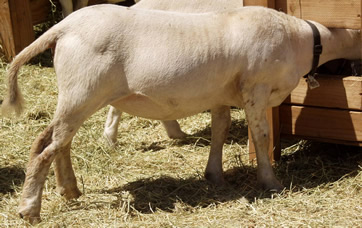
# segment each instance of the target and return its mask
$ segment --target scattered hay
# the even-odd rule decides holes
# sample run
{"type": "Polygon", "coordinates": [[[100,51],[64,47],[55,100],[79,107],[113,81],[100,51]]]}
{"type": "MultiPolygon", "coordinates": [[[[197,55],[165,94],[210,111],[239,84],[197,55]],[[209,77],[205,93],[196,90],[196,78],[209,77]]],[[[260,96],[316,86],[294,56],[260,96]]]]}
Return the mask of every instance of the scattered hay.
{"type": "MultiPolygon", "coordinates": [[[[54,173],[51,169],[45,184],[41,214],[44,221],[38,227],[247,227],[263,226],[285,227],[359,227],[362,221],[362,178],[361,169],[362,154],[359,148],[305,141],[298,141],[284,150],[281,161],[276,164],[276,174],[287,188],[282,194],[270,194],[262,191],[257,187],[255,166],[249,164],[246,144],[247,130],[244,113],[236,109],[232,110],[232,126],[224,151],[224,163],[225,175],[228,185],[221,188],[212,187],[204,180],[203,175],[210,147],[210,114],[206,112],[195,116],[180,120],[180,125],[190,136],[184,140],[169,140],[160,122],[139,118],[124,114],[118,136],[119,145],[115,148],[110,148],[102,137],[104,123],[107,110],[103,109],[91,117],[82,127],[73,141],[72,159],[80,190],[84,193],[79,199],[67,202],[55,192],[55,182],[54,173]]],[[[57,91],[55,76],[52,68],[29,65],[22,68],[19,82],[27,103],[25,112],[20,118],[14,119],[0,118],[0,223],[4,227],[14,227],[26,225],[18,216],[16,211],[24,178],[24,170],[28,157],[28,152],[33,140],[50,122],[56,105],[57,91]]],[[[5,63],[0,63],[0,100],[5,91],[5,63]]]]}

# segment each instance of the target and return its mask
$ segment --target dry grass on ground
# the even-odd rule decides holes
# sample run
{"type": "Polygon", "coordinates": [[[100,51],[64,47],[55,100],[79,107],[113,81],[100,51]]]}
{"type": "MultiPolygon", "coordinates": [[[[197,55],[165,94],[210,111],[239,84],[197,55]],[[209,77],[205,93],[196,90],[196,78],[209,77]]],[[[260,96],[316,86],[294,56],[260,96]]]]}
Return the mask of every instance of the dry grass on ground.
{"type": "MultiPolygon", "coordinates": [[[[254,165],[249,164],[246,144],[247,140],[247,129],[243,112],[238,110],[232,110],[233,124],[224,151],[224,167],[228,185],[221,188],[212,187],[202,178],[210,146],[210,115],[206,113],[180,120],[181,127],[191,136],[184,140],[169,140],[159,122],[135,117],[125,114],[119,128],[118,145],[115,149],[108,146],[102,136],[103,127],[107,110],[102,109],[86,122],[76,136],[73,143],[72,158],[80,190],[84,193],[79,199],[67,202],[55,192],[55,180],[53,170],[49,173],[44,190],[41,214],[43,221],[38,227],[282,227],[360,227],[362,223],[362,154],[359,148],[338,145],[301,141],[291,145],[283,151],[282,159],[275,167],[277,176],[288,189],[281,194],[271,195],[260,190],[256,184],[256,170],[254,165]]],[[[9,119],[0,117],[0,227],[13,227],[27,225],[16,214],[30,146],[35,137],[46,127],[52,117],[56,103],[57,91],[55,76],[52,68],[48,68],[37,65],[29,65],[22,68],[19,82],[27,103],[26,112],[19,118],[9,119]]],[[[5,64],[0,62],[0,101],[5,93],[5,64]]]]}

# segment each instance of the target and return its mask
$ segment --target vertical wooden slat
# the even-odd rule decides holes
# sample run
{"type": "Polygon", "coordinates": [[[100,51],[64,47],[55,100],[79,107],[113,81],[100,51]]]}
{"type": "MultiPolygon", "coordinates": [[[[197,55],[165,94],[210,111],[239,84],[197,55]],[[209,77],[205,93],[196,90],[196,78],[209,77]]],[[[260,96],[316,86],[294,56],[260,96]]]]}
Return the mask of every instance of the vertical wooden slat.
{"type": "Polygon", "coordinates": [[[275,9],[279,11],[288,12],[286,11],[287,7],[287,0],[275,0],[275,9]]]}
{"type": "Polygon", "coordinates": [[[301,0],[277,0],[277,5],[278,9],[290,15],[300,18],[302,17],[302,4],[301,0]]]}
{"type": "Polygon", "coordinates": [[[12,21],[12,26],[14,38],[15,48],[16,53],[20,52],[20,51],[31,43],[34,39],[33,25],[32,22],[29,0],[9,0],[9,3],[12,21]]]}
{"type": "Polygon", "coordinates": [[[1,23],[0,30],[0,34],[1,44],[8,60],[11,60],[13,56],[14,57],[16,53],[15,48],[15,43],[14,43],[12,26],[10,10],[8,0],[0,0],[0,19],[1,23]]]}
{"type": "MultiPolygon", "coordinates": [[[[32,24],[35,25],[47,21],[51,12],[51,4],[49,0],[29,0],[30,2],[30,7],[32,19],[32,24]]],[[[52,0],[53,3],[60,7],[60,6],[58,3],[58,1],[52,0]]]]}
{"type": "Polygon", "coordinates": [[[5,54],[9,61],[19,52],[28,45],[34,40],[34,36],[29,2],[28,0],[1,0],[0,11],[0,16],[2,24],[0,31],[1,35],[2,44],[4,48],[5,54]]]}
{"type": "Polygon", "coordinates": [[[281,150],[280,133],[281,135],[280,126],[280,115],[279,111],[280,111],[279,107],[276,107],[272,108],[272,114],[269,118],[269,126],[271,130],[271,133],[269,147],[269,154],[270,158],[275,160],[276,161],[280,160],[281,154],[281,150]]]}

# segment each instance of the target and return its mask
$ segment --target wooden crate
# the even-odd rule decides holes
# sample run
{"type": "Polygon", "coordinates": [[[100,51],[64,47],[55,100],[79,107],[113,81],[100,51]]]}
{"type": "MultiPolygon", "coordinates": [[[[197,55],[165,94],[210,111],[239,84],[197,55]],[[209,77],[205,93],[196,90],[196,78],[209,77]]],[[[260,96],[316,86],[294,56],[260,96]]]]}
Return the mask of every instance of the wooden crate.
{"type": "Polygon", "coordinates": [[[313,90],[309,90],[305,80],[301,80],[298,86],[284,102],[279,109],[280,131],[282,135],[292,135],[307,138],[318,139],[324,141],[362,146],[362,77],[330,75],[318,75],[318,81],[321,86],[313,90]]]}
{"type": "MultiPolygon", "coordinates": [[[[284,102],[281,106],[279,112],[280,130],[280,134],[285,135],[290,135],[330,142],[357,145],[362,147],[362,76],[319,75],[318,80],[321,86],[314,90],[309,90],[307,83],[302,78],[298,86],[284,102]]],[[[284,11],[289,14],[305,19],[313,20],[331,28],[342,28],[361,29],[361,0],[276,0],[276,7],[284,11]]]]}

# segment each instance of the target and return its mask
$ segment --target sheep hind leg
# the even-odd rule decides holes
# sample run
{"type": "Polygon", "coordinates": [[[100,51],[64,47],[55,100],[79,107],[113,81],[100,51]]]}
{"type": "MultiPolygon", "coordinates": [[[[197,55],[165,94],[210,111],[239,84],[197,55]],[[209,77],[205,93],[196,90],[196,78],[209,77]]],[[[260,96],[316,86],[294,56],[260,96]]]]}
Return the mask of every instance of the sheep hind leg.
{"type": "Polygon", "coordinates": [[[61,150],[61,148],[68,144],[74,134],[62,134],[60,138],[57,134],[60,128],[66,132],[71,132],[72,130],[60,123],[57,123],[53,121],[37,138],[34,142],[31,149],[30,158],[27,167],[26,175],[19,207],[19,216],[33,224],[40,222],[41,197],[46,177],[52,162],[61,150]]]}
{"type": "Polygon", "coordinates": [[[77,186],[77,182],[74,173],[71,162],[70,153],[71,146],[71,142],[70,141],[67,145],[60,149],[61,150],[57,155],[55,158],[55,164],[54,169],[56,178],[57,186],[57,190],[59,194],[63,196],[67,199],[71,199],[78,198],[81,194],[77,186]]]}
{"type": "Polygon", "coordinates": [[[21,198],[19,206],[19,216],[33,224],[40,222],[41,197],[46,177],[52,162],[56,159],[56,164],[55,168],[58,184],[58,190],[63,191],[67,198],[78,197],[80,193],[76,186],[76,182],[73,169],[66,169],[71,167],[70,154],[70,146],[72,139],[84,121],[100,107],[98,102],[91,97],[80,106],[78,102],[71,103],[64,100],[59,101],[55,116],[51,123],[38,137],[34,142],[32,147],[21,198]],[[67,177],[71,180],[66,181],[67,177]]]}

